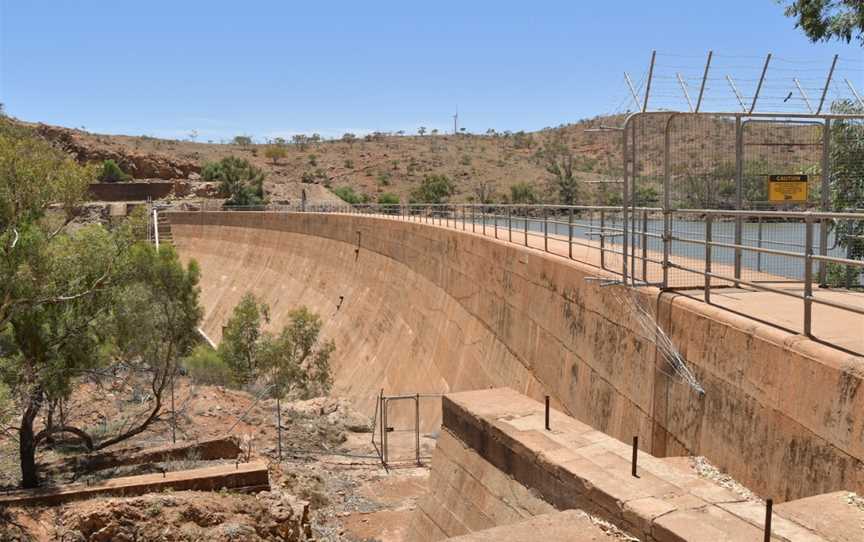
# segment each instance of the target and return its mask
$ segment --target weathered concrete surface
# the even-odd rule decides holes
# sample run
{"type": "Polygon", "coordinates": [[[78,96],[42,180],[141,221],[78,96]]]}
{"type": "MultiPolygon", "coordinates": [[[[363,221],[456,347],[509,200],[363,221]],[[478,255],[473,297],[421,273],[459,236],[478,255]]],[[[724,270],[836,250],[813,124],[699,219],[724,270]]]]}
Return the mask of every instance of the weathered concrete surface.
{"type": "MultiPolygon", "coordinates": [[[[631,447],[559,412],[552,410],[549,430],[545,430],[543,405],[508,389],[493,389],[449,394],[443,398],[443,428],[458,445],[448,444],[445,449],[457,449],[460,443],[476,453],[483,472],[497,469],[499,478],[508,476],[559,510],[579,509],[616,525],[623,531],[645,541],[672,542],[763,541],[765,512],[763,504],[747,500],[687,470],[681,469],[643,452],[638,453],[637,478],[631,475],[631,447]]],[[[802,541],[842,541],[859,528],[864,515],[858,505],[845,500],[846,495],[833,494],[804,500],[801,506],[795,501],[776,507],[773,519],[772,539],[802,541]],[[810,513],[822,518],[814,521],[802,514],[788,513],[808,508],[810,499],[810,513]]],[[[449,514],[453,521],[435,522],[435,527],[449,535],[462,535],[461,530],[479,531],[483,524],[474,522],[475,513],[459,499],[471,504],[478,502],[477,489],[498,499],[515,485],[489,486],[468,478],[467,486],[458,488],[454,499],[442,491],[433,491],[420,505],[417,516],[433,517],[449,514]]],[[[447,475],[448,461],[440,461],[437,449],[433,462],[433,478],[456,479],[447,475]]],[[[434,540],[434,530],[423,531],[424,523],[417,522],[418,539],[434,540]]]]}
{"type": "Polygon", "coordinates": [[[864,541],[864,501],[859,497],[855,497],[846,492],[835,492],[788,502],[775,507],[776,512],[801,524],[813,531],[830,531],[836,535],[831,539],[840,542],[864,541]]]}
{"type": "Polygon", "coordinates": [[[101,453],[76,455],[54,462],[41,465],[40,470],[56,473],[71,471],[77,473],[92,472],[122,466],[162,462],[193,457],[198,460],[235,459],[241,454],[239,439],[235,437],[221,437],[195,442],[184,442],[149,448],[135,447],[128,447],[101,453]]]}
{"type": "Polygon", "coordinates": [[[530,540],[541,540],[545,542],[610,542],[615,540],[597,527],[583,514],[577,511],[566,511],[539,516],[511,525],[494,528],[448,539],[454,542],[522,542],[530,540]]]}
{"type": "Polygon", "coordinates": [[[514,479],[490,463],[444,428],[435,449],[427,494],[420,500],[411,524],[409,540],[418,541],[434,541],[500,526],[517,523],[534,516],[554,512],[555,508],[514,479]]]}
{"type": "Polygon", "coordinates": [[[71,500],[78,500],[102,495],[125,496],[140,495],[169,489],[176,490],[191,490],[214,491],[223,488],[237,490],[254,490],[259,491],[269,489],[269,477],[267,465],[259,460],[254,462],[223,465],[196,469],[109,479],[92,485],[81,483],[45,488],[14,491],[0,496],[0,506],[35,504],[55,504],[71,500]]]}
{"type": "Polygon", "coordinates": [[[390,393],[438,392],[506,385],[537,399],[549,393],[557,407],[600,430],[625,441],[638,434],[642,448],[658,456],[700,454],[758,493],[781,501],[841,489],[864,491],[864,394],[859,393],[863,360],[812,341],[681,296],[661,296],[656,289],[640,289],[640,300],[653,309],[707,392],[703,398],[669,375],[664,359],[607,289],[585,279],[603,274],[595,268],[482,236],[428,225],[354,215],[239,213],[170,213],[175,242],[182,257],[197,259],[202,266],[202,299],[206,310],[204,331],[217,342],[229,313],[246,291],[252,291],[271,303],[273,327],[282,326],[290,309],[303,303],[323,315],[326,335],[336,340],[336,393],[345,394],[371,414],[377,389],[390,393]]]}

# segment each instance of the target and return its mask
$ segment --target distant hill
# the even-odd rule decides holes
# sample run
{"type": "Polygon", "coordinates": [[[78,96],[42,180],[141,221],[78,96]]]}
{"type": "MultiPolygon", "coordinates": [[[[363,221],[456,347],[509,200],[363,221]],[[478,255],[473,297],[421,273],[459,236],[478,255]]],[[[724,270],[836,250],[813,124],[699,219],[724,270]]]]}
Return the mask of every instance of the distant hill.
{"type": "Polygon", "coordinates": [[[275,163],[265,156],[267,144],[238,145],[162,139],[146,136],[108,135],[40,124],[31,124],[43,136],[56,142],[82,161],[99,161],[112,158],[135,178],[164,179],[195,177],[205,163],[233,155],[245,158],[268,173],[265,189],[273,200],[297,199],[303,186],[316,185],[329,189],[347,186],[375,202],[380,193],[391,193],[406,201],[412,191],[426,175],[445,175],[453,181],[456,189],[451,201],[463,202],[485,200],[503,201],[509,197],[510,186],[516,183],[529,183],[544,200],[555,202],[555,194],[548,191],[548,181],[552,178],[538,152],[546,142],[556,139],[570,147],[576,158],[577,176],[589,179],[598,178],[597,165],[615,155],[620,134],[587,134],[584,129],[604,123],[619,123],[621,119],[612,118],[589,121],[536,132],[477,135],[414,135],[374,134],[352,141],[328,140],[300,145],[291,143],[284,145],[286,156],[275,163]]]}
{"type": "MultiPolygon", "coordinates": [[[[377,133],[358,138],[284,144],[285,155],[275,162],[267,157],[268,144],[223,144],[153,138],[148,136],[107,135],[40,124],[30,125],[83,161],[113,159],[135,178],[195,178],[203,164],[233,155],[243,157],[268,173],[265,188],[272,202],[297,200],[303,188],[313,201],[337,201],[333,191],[345,186],[374,203],[382,193],[391,193],[404,202],[427,175],[447,175],[456,187],[452,202],[508,202],[512,185],[523,182],[531,186],[541,202],[559,203],[558,193],[550,183],[554,176],[549,171],[549,148],[571,155],[574,175],[579,181],[578,204],[620,204],[622,170],[621,131],[602,129],[622,126],[624,116],[601,117],[533,132],[444,135],[439,134],[407,135],[377,133]]],[[[673,161],[673,203],[694,207],[729,207],[734,198],[734,123],[704,117],[692,122],[683,117],[671,140],[670,151],[673,161]]],[[[818,183],[819,127],[755,123],[749,127],[745,159],[747,191],[744,199],[756,201],[763,197],[765,175],[775,173],[810,173],[818,183]]],[[[637,165],[640,205],[657,205],[662,191],[665,116],[653,116],[638,126],[637,165]]]]}

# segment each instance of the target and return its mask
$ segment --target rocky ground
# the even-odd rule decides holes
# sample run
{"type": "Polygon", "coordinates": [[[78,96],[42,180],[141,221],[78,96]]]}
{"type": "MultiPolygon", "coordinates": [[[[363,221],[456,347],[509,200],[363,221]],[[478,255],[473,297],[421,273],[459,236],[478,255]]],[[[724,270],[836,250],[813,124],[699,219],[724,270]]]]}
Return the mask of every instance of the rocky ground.
{"type": "MultiPolygon", "coordinates": [[[[266,459],[270,465],[271,491],[257,495],[186,491],[161,493],[127,498],[98,498],[52,507],[12,508],[0,521],[0,540],[67,541],[136,540],[301,540],[304,522],[315,540],[338,542],[376,540],[384,542],[402,540],[417,498],[424,492],[429,468],[411,463],[398,464],[388,472],[383,469],[371,441],[371,419],[353,410],[343,399],[321,398],[282,405],[283,453],[279,460],[275,422],[275,401],[257,400],[254,394],[212,386],[199,386],[184,378],[178,382],[178,440],[192,440],[219,436],[230,432],[251,448],[251,457],[266,459]]],[[[125,411],[123,390],[97,394],[95,388],[79,392],[80,423],[109,424],[125,411]]],[[[192,458],[155,465],[116,468],[79,477],[78,481],[159,471],[195,468],[207,463],[192,458]]],[[[14,442],[0,440],[0,478],[7,488],[17,482],[14,442]]],[[[150,446],[170,442],[170,424],[164,421],[129,444],[150,446]]],[[[62,448],[45,452],[39,459],[45,463],[63,456],[62,448]]],[[[428,436],[423,437],[424,456],[429,457],[435,441],[428,436]]],[[[69,481],[58,475],[57,483],[69,481]]]]}

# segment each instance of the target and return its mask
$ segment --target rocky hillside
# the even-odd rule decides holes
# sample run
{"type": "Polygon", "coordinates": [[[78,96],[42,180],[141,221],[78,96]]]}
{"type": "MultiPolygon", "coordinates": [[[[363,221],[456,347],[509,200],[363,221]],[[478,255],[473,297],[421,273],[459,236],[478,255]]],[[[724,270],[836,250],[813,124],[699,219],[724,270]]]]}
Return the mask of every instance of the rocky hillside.
{"type": "Polygon", "coordinates": [[[274,161],[266,156],[267,144],[237,145],[161,139],[144,136],[106,135],[41,124],[32,124],[39,133],[66,149],[81,161],[114,160],[136,179],[194,179],[205,163],[233,155],[247,159],[267,172],[266,190],[274,200],[298,199],[303,188],[311,199],[333,198],[330,189],[347,186],[374,202],[381,193],[391,193],[405,200],[426,175],[442,174],[454,181],[456,192],[453,201],[505,200],[513,183],[527,183],[533,186],[538,196],[553,198],[548,186],[551,176],[540,154],[545,145],[552,141],[562,142],[574,152],[577,175],[586,178],[597,178],[600,165],[616,160],[619,135],[615,133],[587,133],[584,129],[601,124],[618,124],[621,119],[599,119],[532,133],[472,135],[417,135],[375,134],[349,141],[341,140],[285,145],[286,155],[274,161]]]}
{"type": "MultiPolygon", "coordinates": [[[[621,116],[598,118],[534,132],[445,135],[438,134],[408,135],[375,133],[364,137],[282,144],[283,156],[268,157],[269,144],[226,144],[160,139],[147,136],[105,135],[39,124],[35,129],[83,161],[101,161],[111,157],[136,179],[195,179],[205,163],[229,156],[242,156],[268,173],[264,188],[274,202],[300,199],[303,190],[311,201],[340,201],[332,192],[347,186],[373,203],[385,192],[405,201],[427,175],[445,175],[454,182],[453,202],[508,202],[513,184],[528,183],[540,201],[559,203],[558,193],[551,184],[550,153],[562,167],[568,160],[574,175],[580,182],[577,201],[583,204],[617,204],[620,200],[622,160],[620,131],[599,128],[620,126],[624,120],[621,116]]],[[[672,134],[670,152],[673,159],[673,200],[685,206],[728,207],[734,187],[734,123],[706,117],[691,121],[682,116],[672,134]]],[[[820,159],[819,127],[761,123],[748,127],[745,166],[747,201],[764,199],[765,174],[815,173],[820,159]]],[[[637,126],[637,168],[640,178],[637,194],[643,204],[656,204],[662,191],[665,116],[651,116],[637,126]]]]}

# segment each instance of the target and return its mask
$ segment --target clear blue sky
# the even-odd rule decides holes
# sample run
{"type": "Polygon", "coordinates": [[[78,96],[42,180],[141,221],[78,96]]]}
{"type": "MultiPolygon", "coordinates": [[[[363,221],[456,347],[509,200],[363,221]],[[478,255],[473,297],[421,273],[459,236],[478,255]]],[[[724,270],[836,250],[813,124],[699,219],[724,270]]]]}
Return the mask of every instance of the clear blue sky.
{"type": "MultiPolygon", "coordinates": [[[[622,73],[629,70],[638,84],[643,77],[652,48],[660,52],[655,106],[684,107],[674,75],[680,70],[695,94],[701,64],[708,48],[720,53],[706,104],[728,109],[736,102],[721,76],[729,73],[739,79],[743,94],[750,95],[764,54],[773,51],[779,59],[766,106],[790,106],[779,102],[798,67],[812,99],[834,53],[841,54],[842,74],[864,90],[864,59],[859,44],[810,44],[773,0],[675,1],[457,1],[333,1],[327,2],[183,0],[87,1],[0,0],[0,97],[9,114],[27,120],[87,128],[92,131],[182,137],[195,129],[201,140],[227,138],[241,133],[263,138],[302,132],[334,136],[347,131],[414,130],[421,125],[444,130],[452,126],[451,116],[457,104],[463,124],[472,131],[536,129],[629,107],[622,73]]],[[[843,94],[842,78],[831,93],[843,94]]]]}

